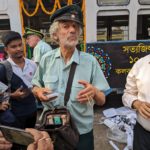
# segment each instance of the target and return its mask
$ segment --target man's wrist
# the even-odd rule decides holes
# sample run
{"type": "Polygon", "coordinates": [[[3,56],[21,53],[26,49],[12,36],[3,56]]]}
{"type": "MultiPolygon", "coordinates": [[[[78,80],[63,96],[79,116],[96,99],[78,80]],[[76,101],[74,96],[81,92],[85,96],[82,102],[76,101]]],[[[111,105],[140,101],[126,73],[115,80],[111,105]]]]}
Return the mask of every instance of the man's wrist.
{"type": "Polygon", "coordinates": [[[38,92],[40,88],[36,86],[34,86],[32,90],[33,93],[36,97],[38,94],[38,92]]]}
{"type": "Polygon", "coordinates": [[[95,92],[93,99],[94,98],[95,99],[99,91],[96,87],[94,87],[95,89],[94,88],[95,92]]]}
{"type": "Polygon", "coordinates": [[[13,92],[14,93],[10,93],[10,97],[14,98],[15,97],[15,93],[13,92]]]}

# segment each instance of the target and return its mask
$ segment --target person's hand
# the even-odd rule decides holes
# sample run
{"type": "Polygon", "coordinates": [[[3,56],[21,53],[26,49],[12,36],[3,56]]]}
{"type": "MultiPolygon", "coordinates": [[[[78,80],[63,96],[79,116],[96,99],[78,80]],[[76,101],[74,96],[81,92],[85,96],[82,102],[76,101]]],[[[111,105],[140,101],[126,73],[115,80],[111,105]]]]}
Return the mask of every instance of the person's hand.
{"type": "Polygon", "coordinates": [[[0,130],[0,150],[11,150],[12,144],[5,139],[0,130]]]}
{"type": "Polygon", "coordinates": [[[132,105],[132,107],[136,109],[139,113],[139,114],[145,118],[145,119],[149,119],[150,117],[150,103],[145,102],[137,100],[135,100],[132,105]]]}
{"type": "Polygon", "coordinates": [[[31,144],[27,147],[27,150],[54,150],[52,141],[47,132],[43,131],[39,131],[35,129],[26,129],[26,131],[33,135],[35,142],[31,144]]]}
{"type": "Polygon", "coordinates": [[[11,97],[12,97],[19,100],[27,96],[28,96],[29,93],[27,89],[23,89],[23,87],[19,87],[21,88],[18,88],[15,92],[11,93],[11,97]]]}
{"type": "Polygon", "coordinates": [[[84,87],[84,89],[79,92],[77,96],[78,101],[81,103],[87,103],[89,101],[93,100],[94,97],[96,93],[96,88],[92,85],[86,81],[82,80],[81,80],[79,81],[78,82],[78,83],[83,85],[84,87]]]}
{"type": "Polygon", "coordinates": [[[8,101],[2,101],[4,102],[0,103],[0,110],[3,110],[4,111],[9,108],[9,104],[10,105],[8,101]]]}
{"type": "Polygon", "coordinates": [[[35,96],[41,101],[48,101],[52,100],[50,99],[45,95],[52,93],[52,91],[50,89],[46,88],[44,88],[34,87],[32,91],[35,96]]]}

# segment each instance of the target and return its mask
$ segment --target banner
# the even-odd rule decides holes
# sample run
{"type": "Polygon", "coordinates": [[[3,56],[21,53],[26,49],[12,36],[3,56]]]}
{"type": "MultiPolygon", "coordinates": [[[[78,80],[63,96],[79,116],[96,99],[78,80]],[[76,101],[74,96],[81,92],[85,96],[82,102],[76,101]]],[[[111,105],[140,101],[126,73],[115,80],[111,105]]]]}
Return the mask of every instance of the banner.
{"type": "Polygon", "coordinates": [[[106,42],[88,43],[87,46],[87,52],[91,54],[96,57],[102,69],[107,80],[108,81],[111,88],[124,88],[125,86],[127,74],[128,74],[131,68],[136,61],[142,57],[143,57],[146,55],[150,54],[150,42],[146,40],[147,41],[143,40],[144,41],[122,41],[106,42]]]}

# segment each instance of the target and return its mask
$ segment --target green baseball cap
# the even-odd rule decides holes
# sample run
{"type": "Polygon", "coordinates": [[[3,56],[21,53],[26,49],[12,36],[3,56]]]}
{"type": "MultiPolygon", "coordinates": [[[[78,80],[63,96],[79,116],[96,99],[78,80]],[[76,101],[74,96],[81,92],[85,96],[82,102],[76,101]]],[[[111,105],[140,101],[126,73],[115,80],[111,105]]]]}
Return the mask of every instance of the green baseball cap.
{"type": "Polygon", "coordinates": [[[74,21],[80,24],[81,25],[83,25],[83,17],[81,9],[78,5],[72,4],[74,5],[68,5],[61,8],[55,11],[55,13],[51,15],[50,20],[51,24],[52,23],[55,21],[62,21],[60,20],[64,21],[66,20],[67,21],[74,21]]]}
{"type": "Polygon", "coordinates": [[[23,36],[23,38],[27,38],[27,36],[32,35],[36,35],[40,37],[42,39],[44,36],[44,34],[39,31],[29,28],[25,28],[25,32],[23,36]]]}

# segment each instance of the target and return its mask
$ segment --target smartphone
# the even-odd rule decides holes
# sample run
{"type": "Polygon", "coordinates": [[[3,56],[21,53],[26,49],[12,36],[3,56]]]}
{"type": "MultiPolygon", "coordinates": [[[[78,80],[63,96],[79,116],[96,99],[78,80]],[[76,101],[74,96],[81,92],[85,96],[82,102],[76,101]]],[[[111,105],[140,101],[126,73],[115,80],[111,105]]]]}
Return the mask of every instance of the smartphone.
{"type": "Polygon", "coordinates": [[[12,127],[8,126],[0,125],[0,129],[3,135],[7,141],[18,144],[27,146],[32,143],[34,142],[34,140],[33,136],[29,133],[22,129],[12,127]]]}
{"type": "Polygon", "coordinates": [[[46,94],[46,95],[49,99],[54,98],[56,98],[60,95],[57,93],[49,93],[51,94],[46,94]]]}

